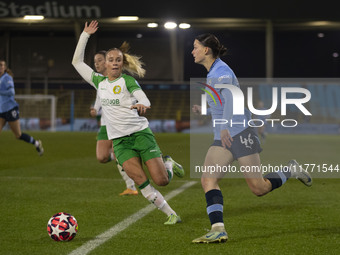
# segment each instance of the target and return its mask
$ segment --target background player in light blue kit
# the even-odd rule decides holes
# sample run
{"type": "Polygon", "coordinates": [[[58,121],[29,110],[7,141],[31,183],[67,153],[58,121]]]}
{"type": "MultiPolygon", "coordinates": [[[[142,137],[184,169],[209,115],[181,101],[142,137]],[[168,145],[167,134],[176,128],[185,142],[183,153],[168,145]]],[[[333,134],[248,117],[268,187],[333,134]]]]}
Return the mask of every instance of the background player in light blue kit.
{"type": "MultiPolygon", "coordinates": [[[[216,84],[230,84],[239,87],[238,81],[234,73],[228,65],[219,58],[226,54],[226,49],[213,34],[204,34],[196,37],[192,53],[195,63],[203,65],[208,72],[207,79],[207,84],[215,88],[221,99],[222,105],[213,103],[213,99],[206,99],[213,119],[223,119],[228,120],[228,124],[214,126],[214,141],[207,152],[204,164],[206,166],[229,166],[234,160],[238,160],[240,166],[244,167],[249,166],[258,166],[259,170],[261,163],[259,153],[262,151],[258,137],[252,128],[247,126],[247,122],[251,119],[251,114],[249,110],[245,109],[245,115],[233,115],[233,98],[229,89],[215,87],[216,84]],[[235,123],[245,122],[245,125],[230,125],[231,121],[235,123]]],[[[211,231],[204,235],[192,241],[195,243],[206,243],[225,242],[228,238],[224,225],[223,218],[223,197],[219,185],[219,180],[223,177],[223,173],[217,173],[212,175],[209,173],[202,173],[201,182],[205,194],[207,206],[207,211],[211,224],[211,231]]],[[[287,171],[269,173],[263,177],[261,171],[245,172],[244,176],[249,187],[256,196],[262,196],[279,187],[285,183],[291,177],[296,178],[308,186],[312,186],[312,180],[309,174],[299,166],[295,160],[291,160],[285,170],[287,171]]],[[[201,113],[201,107],[195,104],[192,109],[196,113],[201,113]]]]}
{"type": "Polygon", "coordinates": [[[31,136],[25,133],[21,132],[19,116],[19,104],[15,101],[14,97],[15,93],[14,84],[11,71],[7,68],[7,64],[4,60],[0,60],[0,133],[7,122],[9,123],[10,128],[14,134],[16,138],[32,144],[34,145],[39,155],[42,156],[44,152],[44,150],[42,146],[42,142],[40,140],[36,140],[31,136]]]}

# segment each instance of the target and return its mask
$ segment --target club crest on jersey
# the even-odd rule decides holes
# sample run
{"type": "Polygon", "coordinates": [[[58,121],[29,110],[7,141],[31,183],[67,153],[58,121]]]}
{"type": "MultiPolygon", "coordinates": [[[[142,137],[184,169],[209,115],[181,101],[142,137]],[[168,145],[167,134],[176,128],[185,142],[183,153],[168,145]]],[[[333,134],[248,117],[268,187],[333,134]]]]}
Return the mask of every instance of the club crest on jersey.
{"type": "Polygon", "coordinates": [[[121,87],[118,85],[116,85],[113,89],[114,94],[119,94],[121,91],[121,87]]]}

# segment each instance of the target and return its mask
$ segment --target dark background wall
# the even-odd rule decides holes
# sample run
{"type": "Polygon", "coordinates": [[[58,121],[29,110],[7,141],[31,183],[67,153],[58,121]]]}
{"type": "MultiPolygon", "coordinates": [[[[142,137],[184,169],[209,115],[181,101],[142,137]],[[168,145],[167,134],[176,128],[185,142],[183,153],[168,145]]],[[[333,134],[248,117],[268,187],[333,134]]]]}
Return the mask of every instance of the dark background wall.
{"type": "Polygon", "coordinates": [[[40,7],[41,11],[46,11],[46,3],[49,5],[53,16],[57,15],[59,7],[72,6],[97,6],[101,7],[100,14],[98,18],[119,16],[120,15],[137,15],[141,17],[174,18],[197,18],[220,17],[243,18],[280,19],[318,19],[339,20],[339,14],[337,6],[337,1],[327,0],[322,1],[308,0],[288,0],[284,1],[268,0],[241,0],[237,1],[223,0],[216,0],[204,1],[200,0],[192,1],[182,1],[178,0],[166,1],[149,0],[141,1],[98,1],[84,0],[80,1],[56,0],[47,1],[35,0],[25,1],[27,0],[2,0],[0,3],[0,17],[20,16],[20,9],[23,5],[27,6],[40,7]],[[6,7],[12,4],[9,12],[6,7]]]}
{"type": "MultiPolygon", "coordinates": [[[[168,19],[184,21],[201,19],[203,26],[206,18],[220,17],[225,18],[255,18],[261,20],[269,19],[274,22],[274,48],[273,52],[275,77],[340,77],[339,57],[340,51],[340,27],[326,28],[322,26],[316,26],[300,29],[292,25],[288,28],[281,29],[280,22],[334,21],[339,21],[338,9],[334,5],[336,1],[260,1],[149,1],[80,1],[42,1],[32,0],[28,2],[23,0],[9,1],[0,1],[0,57],[3,59],[9,49],[9,63],[17,78],[25,79],[29,72],[32,77],[46,75],[51,79],[79,79],[79,76],[71,66],[71,61],[77,38],[72,24],[77,21],[82,29],[84,21],[96,18],[100,21],[121,15],[135,15],[146,18],[168,19]],[[35,24],[20,24],[13,26],[13,20],[31,12],[37,14],[42,13],[52,20],[49,26],[40,27],[35,24]],[[83,11],[84,5],[91,11],[83,11]],[[6,22],[10,25],[1,25],[6,22]]],[[[266,40],[265,28],[228,28],[193,26],[187,30],[176,30],[177,36],[181,38],[182,56],[184,60],[184,80],[188,81],[192,77],[202,77],[206,74],[204,68],[193,63],[191,54],[194,38],[199,34],[208,32],[216,34],[221,41],[229,50],[227,56],[223,58],[233,69],[238,77],[264,77],[266,73],[266,54],[265,50],[266,40]]],[[[170,33],[161,27],[153,30],[137,26],[130,29],[100,28],[96,35],[90,39],[86,56],[87,63],[92,65],[92,57],[95,51],[119,46],[125,39],[131,44],[132,52],[143,57],[147,70],[146,81],[171,81],[172,75],[170,40],[170,33]]]]}

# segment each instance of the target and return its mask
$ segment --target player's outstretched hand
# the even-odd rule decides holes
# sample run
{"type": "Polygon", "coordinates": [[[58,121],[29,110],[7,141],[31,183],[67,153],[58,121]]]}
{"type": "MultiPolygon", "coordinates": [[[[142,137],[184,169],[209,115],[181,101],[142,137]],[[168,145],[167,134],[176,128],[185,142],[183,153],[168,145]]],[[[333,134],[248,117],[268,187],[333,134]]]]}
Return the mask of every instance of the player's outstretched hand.
{"type": "Polygon", "coordinates": [[[92,21],[91,21],[89,25],[88,25],[87,21],[85,24],[84,31],[85,32],[91,35],[92,34],[93,34],[97,31],[98,27],[98,21],[94,20],[92,21]]]}
{"type": "Polygon", "coordinates": [[[148,109],[152,108],[150,106],[146,106],[142,104],[137,104],[133,105],[129,108],[132,109],[137,109],[138,113],[141,114],[145,114],[147,109],[148,109]]]}

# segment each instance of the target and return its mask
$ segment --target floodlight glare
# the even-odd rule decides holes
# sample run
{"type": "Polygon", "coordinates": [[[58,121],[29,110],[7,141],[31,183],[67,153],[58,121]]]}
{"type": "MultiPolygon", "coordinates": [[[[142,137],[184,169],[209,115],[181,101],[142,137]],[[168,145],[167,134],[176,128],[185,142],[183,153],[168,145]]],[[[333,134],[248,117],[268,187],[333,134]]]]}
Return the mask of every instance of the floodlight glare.
{"type": "Polygon", "coordinates": [[[168,29],[173,29],[177,27],[177,24],[174,22],[166,22],[164,25],[165,28],[168,29]]]}
{"type": "Polygon", "coordinates": [[[183,29],[187,29],[191,27],[191,25],[187,23],[181,23],[180,25],[179,23],[179,28],[183,29]]]}
{"type": "Polygon", "coordinates": [[[118,19],[120,21],[135,21],[139,20],[139,17],[137,16],[119,16],[118,19]]]}
{"type": "Polygon", "coordinates": [[[23,19],[26,20],[43,20],[44,18],[44,16],[40,15],[25,15],[23,19]]]}
{"type": "Polygon", "coordinates": [[[157,23],[149,23],[148,22],[147,27],[151,28],[155,28],[159,26],[158,25],[157,23]]]}

